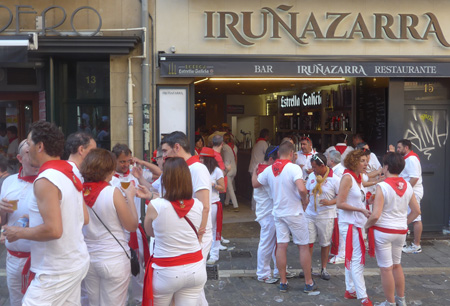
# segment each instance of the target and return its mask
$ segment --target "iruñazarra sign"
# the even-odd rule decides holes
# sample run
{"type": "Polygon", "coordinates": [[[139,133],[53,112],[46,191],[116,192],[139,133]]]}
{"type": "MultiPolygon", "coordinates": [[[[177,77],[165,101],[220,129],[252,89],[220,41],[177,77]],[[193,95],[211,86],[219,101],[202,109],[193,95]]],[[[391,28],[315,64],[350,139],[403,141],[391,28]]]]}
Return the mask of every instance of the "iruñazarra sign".
{"type": "Polygon", "coordinates": [[[304,20],[299,17],[299,12],[290,11],[293,6],[281,5],[275,9],[268,7],[263,7],[260,12],[260,19],[252,16],[255,12],[248,11],[238,13],[230,11],[205,11],[206,27],[205,39],[228,39],[229,35],[242,45],[249,46],[254,45],[257,40],[268,37],[275,39],[282,39],[281,28],[299,45],[305,45],[309,43],[308,33],[313,35],[314,39],[331,40],[335,39],[350,40],[360,36],[363,40],[428,40],[429,36],[435,38],[443,47],[450,47],[435,14],[430,12],[425,12],[422,16],[408,13],[400,13],[396,15],[385,13],[374,13],[368,17],[360,13],[332,12],[325,12],[327,22],[319,23],[313,11],[304,20]],[[262,26],[260,33],[254,33],[255,25],[262,26]],[[420,34],[419,29],[425,29],[420,34]]]}

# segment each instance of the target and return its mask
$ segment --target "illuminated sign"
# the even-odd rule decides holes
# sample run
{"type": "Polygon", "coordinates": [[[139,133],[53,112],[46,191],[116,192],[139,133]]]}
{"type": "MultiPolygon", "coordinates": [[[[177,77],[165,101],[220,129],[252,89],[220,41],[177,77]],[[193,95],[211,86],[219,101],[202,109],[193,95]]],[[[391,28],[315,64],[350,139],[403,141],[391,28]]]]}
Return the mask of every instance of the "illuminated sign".
{"type": "Polygon", "coordinates": [[[321,91],[317,92],[307,93],[303,93],[300,97],[299,95],[287,96],[279,96],[280,103],[280,107],[283,108],[301,107],[300,106],[306,107],[315,106],[320,106],[322,103],[321,91]]]}

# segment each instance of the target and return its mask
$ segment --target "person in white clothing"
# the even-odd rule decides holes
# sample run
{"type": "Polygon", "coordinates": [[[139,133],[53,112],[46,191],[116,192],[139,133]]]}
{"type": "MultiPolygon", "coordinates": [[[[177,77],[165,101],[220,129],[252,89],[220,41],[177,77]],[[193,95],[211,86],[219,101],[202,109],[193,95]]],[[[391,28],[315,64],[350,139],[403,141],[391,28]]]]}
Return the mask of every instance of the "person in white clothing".
{"type": "MultiPolygon", "coordinates": [[[[27,203],[31,202],[34,196],[33,191],[33,183],[39,169],[31,166],[29,156],[29,147],[25,139],[19,144],[19,153],[16,158],[23,165],[18,174],[11,175],[5,179],[1,189],[0,198],[0,213],[1,225],[17,225],[19,220],[24,221],[28,220],[29,211],[27,203]],[[8,200],[18,200],[16,209],[8,200]]],[[[6,277],[9,295],[10,305],[15,306],[22,305],[22,270],[30,254],[30,241],[22,239],[14,242],[0,241],[6,244],[7,253],[6,258],[6,277]]],[[[27,223],[22,226],[28,226],[27,223]]]]}
{"type": "Polygon", "coordinates": [[[237,168],[235,154],[232,148],[227,144],[223,142],[222,152],[221,153],[225,167],[227,170],[226,175],[228,179],[226,189],[226,195],[224,203],[228,204],[231,200],[235,208],[238,206],[234,188],[234,180],[237,173],[237,168]]]}
{"type": "MultiPolygon", "coordinates": [[[[163,197],[150,201],[144,223],[146,232],[151,236],[155,236],[155,246],[152,258],[146,274],[143,299],[143,305],[170,306],[173,300],[174,305],[193,306],[198,305],[199,299],[207,278],[202,252],[201,240],[199,236],[205,208],[201,201],[191,197],[194,193],[191,177],[191,172],[183,158],[173,157],[166,160],[163,170],[162,182],[165,192],[163,197]],[[150,288],[154,289],[152,297],[150,288]]],[[[151,196],[146,188],[138,189],[138,195],[147,199],[151,196]]],[[[163,143],[163,151],[165,147],[163,143]]]]}
{"type": "Polygon", "coordinates": [[[385,181],[377,184],[372,213],[368,219],[365,228],[368,229],[369,245],[369,253],[371,256],[376,255],[377,263],[380,268],[382,285],[386,299],[384,303],[378,305],[391,306],[397,305],[406,306],[405,295],[405,279],[401,264],[402,247],[405,241],[407,230],[407,224],[411,223],[416,217],[420,215],[420,209],[415,197],[412,186],[401,177],[399,175],[405,165],[403,158],[399,153],[388,152],[383,158],[383,172],[386,178],[385,181]],[[411,213],[406,214],[409,206],[411,213]]]}
{"type": "Polygon", "coordinates": [[[268,141],[270,138],[270,133],[268,129],[264,128],[260,132],[259,136],[254,145],[252,149],[251,156],[251,158],[248,171],[249,171],[250,175],[251,177],[254,171],[254,170],[258,164],[264,161],[264,159],[265,153],[268,147],[268,141]]]}
{"type": "Polygon", "coordinates": [[[64,136],[57,126],[52,123],[39,121],[31,125],[27,140],[29,147],[30,165],[41,168],[33,186],[35,199],[29,203],[29,227],[5,226],[5,237],[10,242],[25,239],[31,240],[31,270],[35,275],[22,301],[22,305],[62,305],[67,304],[80,305],[80,285],[89,268],[89,254],[82,233],[82,227],[89,222],[89,216],[83,200],[82,189],[82,183],[73,173],[72,166],[65,161],[60,160],[64,147],[64,136]]]}
{"type": "Polygon", "coordinates": [[[280,292],[287,292],[288,286],[286,275],[286,257],[288,244],[290,240],[289,235],[291,232],[294,243],[298,246],[300,256],[300,263],[305,273],[305,283],[304,292],[311,292],[317,289],[317,285],[313,280],[311,276],[311,257],[309,251],[309,238],[307,226],[307,221],[304,215],[304,209],[308,203],[307,192],[302,178],[303,174],[299,166],[291,162],[294,154],[294,145],[289,142],[285,142],[279,145],[279,159],[257,176],[256,171],[252,175],[252,184],[254,188],[259,188],[263,186],[268,186],[273,200],[273,214],[275,222],[277,239],[276,261],[280,276],[280,292]]]}
{"type": "Polygon", "coordinates": [[[351,148],[353,147],[347,145],[347,141],[348,135],[344,134],[340,134],[336,136],[337,138],[337,144],[326,149],[325,153],[324,154],[327,158],[328,160],[329,156],[329,153],[333,150],[334,150],[338,151],[341,155],[341,160],[344,160],[348,153],[355,149],[351,148]]]}
{"type": "Polygon", "coordinates": [[[135,232],[139,225],[136,208],[133,202],[136,191],[133,182],[124,192],[126,196],[125,198],[118,188],[112,186],[108,183],[113,175],[116,167],[116,163],[114,154],[104,149],[93,149],[85,158],[81,165],[80,171],[84,178],[83,191],[85,202],[88,207],[90,222],[83,227],[84,239],[87,245],[90,256],[90,264],[88,272],[83,282],[90,305],[127,305],[128,286],[130,281],[131,274],[130,270],[129,249],[127,238],[124,231],[135,232]]]}
{"type": "Polygon", "coordinates": [[[356,149],[363,150],[366,156],[367,156],[368,164],[366,172],[364,174],[363,184],[367,191],[370,195],[374,195],[376,190],[376,184],[384,180],[382,173],[382,168],[377,156],[372,152],[371,152],[368,144],[364,142],[357,144],[356,149]]]}
{"type": "MultiPolygon", "coordinates": [[[[412,144],[410,140],[406,139],[398,140],[397,147],[397,153],[400,153],[403,157],[405,161],[405,167],[400,174],[400,176],[410,183],[413,189],[416,199],[420,207],[421,199],[423,198],[424,192],[422,181],[422,170],[420,160],[417,154],[412,151],[412,144]]],[[[423,228],[421,214],[413,221],[414,235],[414,240],[412,244],[403,248],[403,252],[412,254],[416,254],[422,252],[422,249],[420,244],[423,228]]],[[[391,152],[393,148],[390,147],[391,152]]]]}
{"type": "Polygon", "coordinates": [[[303,172],[303,179],[306,181],[310,173],[312,173],[311,163],[310,162],[312,155],[316,154],[316,152],[313,148],[312,140],[308,137],[305,136],[300,138],[300,140],[301,150],[297,152],[297,158],[295,162],[296,164],[300,166],[303,172]]]}
{"type": "Polygon", "coordinates": [[[368,297],[363,274],[365,261],[365,248],[363,236],[364,226],[370,213],[366,208],[366,192],[361,181],[361,175],[366,169],[368,163],[363,151],[359,150],[354,150],[348,154],[344,162],[346,169],[340,183],[337,200],[337,208],[342,210],[339,217],[339,229],[341,234],[346,242],[345,267],[345,281],[346,289],[344,298],[349,299],[362,299],[361,305],[368,306],[373,305],[368,297]]]}
{"type": "Polygon", "coordinates": [[[327,159],[323,154],[318,153],[312,156],[311,163],[313,171],[309,176],[306,186],[310,196],[309,203],[305,212],[308,222],[310,250],[311,258],[313,251],[312,244],[318,240],[321,250],[321,264],[322,268],[320,273],[320,277],[325,280],[330,280],[330,275],[326,269],[330,247],[334,226],[334,221],[336,217],[336,198],[339,188],[340,179],[334,174],[332,169],[327,166],[327,159]]]}

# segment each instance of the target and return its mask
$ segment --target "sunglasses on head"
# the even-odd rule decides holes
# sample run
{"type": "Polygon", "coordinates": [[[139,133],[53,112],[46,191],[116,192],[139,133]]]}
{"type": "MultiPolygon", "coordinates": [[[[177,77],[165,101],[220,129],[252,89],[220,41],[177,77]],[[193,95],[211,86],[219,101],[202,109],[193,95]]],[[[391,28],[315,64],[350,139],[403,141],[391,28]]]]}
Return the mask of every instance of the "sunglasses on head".
{"type": "Polygon", "coordinates": [[[316,154],[314,154],[313,156],[312,154],[312,159],[316,161],[316,162],[319,161],[320,161],[323,166],[325,164],[323,160],[316,154]]]}

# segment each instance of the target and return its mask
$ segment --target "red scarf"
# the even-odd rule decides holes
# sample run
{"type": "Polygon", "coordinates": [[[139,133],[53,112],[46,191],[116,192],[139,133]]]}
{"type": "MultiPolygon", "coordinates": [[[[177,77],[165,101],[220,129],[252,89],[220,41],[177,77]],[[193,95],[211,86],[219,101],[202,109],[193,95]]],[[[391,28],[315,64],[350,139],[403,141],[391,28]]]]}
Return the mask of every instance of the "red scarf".
{"type": "Polygon", "coordinates": [[[199,156],[197,155],[193,156],[192,156],[187,160],[186,161],[188,165],[189,166],[190,166],[195,163],[198,162],[200,162],[199,156]]]}
{"type": "Polygon", "coordinates": [[[291,161],[286,159],[279,159],[275,161],[272,166],[272,170],[275,177],[276,177],[281,174],[282,171],[286,165],[286,164],[291,163],[291,161]]]}
{"type": "MultiPolygon", "coordinates": [[[[345,266],[349,271],[351,268],[351,264],[353,252],[353,224],[349,224],[347,234],[346,241],[345,262],[345,266]]],[[[361,264],[365,265],[365,255],[366,251],[363,237],[361,228],[357,228],[362,256],[361,260],[361,264]]]]}
{"type": "Polygon", "coordinates": [[[152,263],[154,263],[161,267],[169,267],[185,265],[195,263],[203,260],[202,252],[200,249],[199,251],[174,257],[164,258],[156,258],[152,256],[147,263],[146,266],[144,281],[144,287],[143,292],[142,305],[149,306],[154,306],[153,297],[153,283],[152,285],[153,277],[153,270],[152,263]]]}
{"type": "Polygon", "coordinates": [[[198,156],[200,154],[201,150],[202,149],[199,149],[195,148],[195,150],[198,156]]]}
{"type": "Polygon", "coordinates": [[[122,174],[122,173],[115,172],[114,176],[117,178],[123,177],[127,177],[130,173],[130,171],[128,168],[127,172],[122,174]]]}
{"type": "Polygon", "coordinates": [[[83,195],[86,205],[87,205],[91,208],[92,208],[96,201],[100,193],[105,187],[109,186],[109,183],[104,181],[101,181],[97,182],[88,182],[83,184],[83,195]]]}
{"type": "Polygon", "coordinates": [[[407,187],[406,181],[401,177],[389,177],[384,180],[384,181],[392,187],[398,196],[402,197],[406,191],[407,187]]]}
{"type": "Polygon", "coordinates": [[[37,175],[27,176],[23,176],[21,175],[23,171],[23,167],[22,166],[19,170],[18,177],[18,179],[20,179],[29,183],[33,183],[34,181],[37,177],[37,175]]]}
{"type": "MultiPolygon", "coordinates": [[[[150,257],[148,241],[147,242],[147,237],[144,230],[140,224],[139,223],[138,229],[141,235],[143,244],[144,258],[144,262],[147,262],[150,257]]],[[[138,251],[139,247],[137,236],[137,231],[135,232],[131,232],[130,235],[130,239],[128,244],[130,248],[131,248],[138,251]]],[[[136,252],[138,256],[139,258],[139,252],[136,252]]]]}
{"type": "Polygon", "coordinates": [[[335,218],[334,221],[334,226],[332,236],[332,241],[331,254],[336,255],[338,255],[339,249],[339,233],[338,218],[335,218]]]}
{"type": "Polygon", "coordinates": [[[216,225],[216,235],[214,240],[216,241],[220,241],[221,240],[221,236],[223,224],[223,212],[222,203],[219,201],[211,204],[215,205],[214,204],[218,206],[217,208],[216,225]]]}
{"type": "Polygon", "coordinates": [[[82,191],[83,187],[82,183],[74,173],[73,170],[72,166],[66,161],[62,160],[51,160],[46,162],[40,167],[38,175],[48,169],[53,169],[58,171],[62,173],[70,180],[71,180],[75,187],[78,191],[82,191]]]}
{"type": "Polygon", "coordinates": [[[9,144],[10,144],[19,137],[14,137],[16,138],[8,139],[9,140],[9,144]]]}
{"type": "Polygon", "coordinates": [[[345,169],[344,171],[344,175],[345,173],[349,173],[356,181],[360,186],[362,180],[361,175],[361,174],[358,176],[356,176],[355,172],[352,171],[348,169],[345,169]]]}
{"type": "Polygon", "coordinates": [[[188,212],[190,211],[194,204],[194,199],[190,198],[192,199],[179,200],[173,201],[170,202],[175,210],[180,219],[187,215],[188,212]]]}
{"type": "Polygon", "coordinates": [[[405,160],[411,156],[415,156],[419,161],[420,163],[420,159],[419,157],[415,152],[411,151],[403,157],[405,160]]]}
{"type": "Polygon", "coordinates": [[[257,171],[257,175],[258,175],[264,171],[269,165],[265,164],[258,164],[257,171]]]}
{"type": "Polygon", "coordinates": [[[260,141],[266,141],[265,138],[258,138],[255,143],[255,144],[259,142],[260,141]]]}
{"type": "Polygon", "coordinates": [[[307,156],[312,156],[312,151],[311,153],[307,153],[301,152],[304,156],[309,157],[307,156]]]}
{"type": "Polygon", "coordinates": [[[408,229],[401,230],[399,229],[392,229],[375,226],[373,226],[368,229],[368,242],[369,248],[368,252],[370,257],[374,257],[375,255],[375,243],[374,230],[377,230],[385,233],[406,235],[408,231],[408,229]]]}
{"type": "Polygon", "coordinates": [[[336,145],[335,148],[341,155],[344,153],[347,147],[346,145],[336,145]]]}

